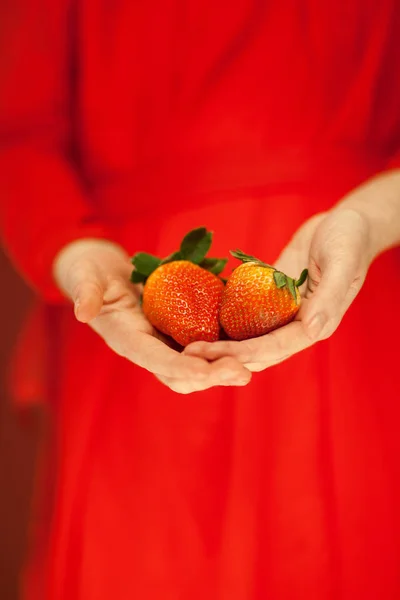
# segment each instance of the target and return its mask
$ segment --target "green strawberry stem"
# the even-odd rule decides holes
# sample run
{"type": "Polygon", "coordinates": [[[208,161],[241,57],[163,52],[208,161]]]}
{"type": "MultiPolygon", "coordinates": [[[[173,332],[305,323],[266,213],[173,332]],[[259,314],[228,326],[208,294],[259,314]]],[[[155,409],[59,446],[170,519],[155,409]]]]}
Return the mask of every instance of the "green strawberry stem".
{"type": "Polygon", "coordinates": [[[304,269],[301,274],[298,280],[296,281],[295,282],[296,287],[301,287],[305,282],[308,276],[308,269],[304,269]]]}
{"type": "Polygon", "coordinates": [[[238,249],[234,250],[236,251],[230,251],[230,254],[235,258],[236,258],[244,263],[249,262],[254,262],[258,264],[260,266],[262,266],[274,269],[274,267],[268,264],[263,262],[259,259],[253,256],[246,254],[242,251],[238,249]]]}
{"type": "Polygon", "coordinates": [[[165,258],[161,259],[145,252],[139,252],[134,255],[131,261],[135,269],[132,273],[131,280],[134,283],[145,283],[147,279],[159,266],[175,261],[185,260],[196,264],[214,274],[219,275],[224,269],[228,260],[224,258],[210,258],[206,256],[211,246],[213,234],[204,227],[200,227],[191,231],[183,238],[179,250],[165,258]]]}
{"type": "Polygon", "coordinates": [[[278,290],[287,287],[292,295],[297,304],[297,293],[296,289],[302,286],[306,280],[308,275],[308,270],[304,269],[297,281],[283,273],[279,271],[274,267],[253,256],[249,255],[238,249],[234,251],[230,251],[231,255],[244,263],[254,263],[258,266],[269,268],[274,270],[273,277],[278,290]]]}
{"type": "Polygon", "coordinates": [[[308,270],[306,269],[302,271],[302,272],[298,280],[296,281],[292,278],[279,271],[274,271],[274,280],[276,284],[279,289],[286,287],[288,288],[297,304],[297,294],[296,289],[300,287],[306,281],[308,274],[308,270]]]}

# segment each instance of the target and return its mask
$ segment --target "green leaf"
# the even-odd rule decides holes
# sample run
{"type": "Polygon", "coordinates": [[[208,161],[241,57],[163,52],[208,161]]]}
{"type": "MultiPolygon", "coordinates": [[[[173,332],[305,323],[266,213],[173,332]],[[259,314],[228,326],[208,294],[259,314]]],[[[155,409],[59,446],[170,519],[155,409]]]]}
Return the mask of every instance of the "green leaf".
{"type": "Polygon", "coordinates": [[[239,249],[237,249],[233,251],[230,251],[230,254],[235,258],[242,261],[243,262],[257,262],[257,263],[261,262],[259,259],[253,256],[245,254],[244,252],[239,249]]]}
{"type": "Polygon", "coordinates": [[[297,303],[297,293],[294,279],[287,277],[287,283],[289,290],[293,297],[296,303],[297,303]]]}
{"type": "Polygon", "coordinates": [[[162,260],[160,264],[166,264],[175,261],[182,260],[182,256],[180,251],[176,251],[167,257],[162,260]]]}
{"type": "Polygon", "coordinates": [[[275,271],[273,275],[276,286],[280,289],[286,286],[287,284],[287,278],[285,274],[281,272],[277,271],[275,271]]]}
{"type": "Polygon", "coordinates": [[[203,261],[211,246],[212,240],[212,232],[207,231],[207,228],[202,227],[192,231],[185,236],[181,244],[180,252],[183,259],[190,261],[196,264],[200,264],[203,261]]]}
{"type": "Polygon", "coordinates": [[[148,276],[161,264],[161,260],[158,258],[149,254],[142,252],[138,252],[132,259],[132,263],[135,267],[137,271],[143,275],[148,276]]]}
{"type": "Polygon", "coordinates": [[[213,258],[205,258],[200,264],[201,267],[216,275],[219,275],[224,269],[227,263],[227,259],[213,258]]]}
{"type": "Polygon", "coordinates": [[[131,275],[130,281],[135,284],[143,283],[146,281],[147,277],[141,273],[135,270],[134,270],[131,275]]]}
{"type": "Polygon", "coordinates": [[[306,269],[304,269],[301,274],[299,278],[295,283],[295,284],[297,287],[301,287],[305,282],[308,276],[308,270],[306,269]]]}
{"type": "Polygon", "coordinates": [[[236,251],[230,251],[230,254],[235,258],[236,258],[244,263],[249,262],[254,262],[261,266],[273,269],[275,268],[271,265],[262,261],[259,259],[251,255],[246,254],[242,251],[238,249],[234,250],[236,251]]]}

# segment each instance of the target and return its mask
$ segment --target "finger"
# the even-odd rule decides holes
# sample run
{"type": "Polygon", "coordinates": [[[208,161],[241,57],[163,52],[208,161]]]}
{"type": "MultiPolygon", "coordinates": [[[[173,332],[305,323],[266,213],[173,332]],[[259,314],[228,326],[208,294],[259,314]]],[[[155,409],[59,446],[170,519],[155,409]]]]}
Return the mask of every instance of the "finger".
{"type": "Polygon", "coordinates": [[[322,273],[320,281],[316,287],[314,292],[307,291],[306,296],[310,298],[302,312],[302,320],[305,331],[310,340],[315,341],[323,337],[327,337],[333,333],[339,324],[343,316],[346,309],[346,302],[350,293],[354,286],[355,278],[355,270],[351,261],[347,260],[331,261],[322,273]]]}
{"type": "Polygon", "coordinates": [[[167,377],[157,376],[158,379],[173,391],[182,394],[188,394],[206,390],[218,386],[232,386],[239,387],[246,386],[251,380],[252,375],[250,371],[234,359],[225,357],[217,361],[210,365],[210,370],[209,377],[203,381],[178,379],[167,377]]]}
{"type": "Polygon", "coordinates": [[[92,320],[99,314],[103,304],[103,300],[105,289],[105,283],[95,264],[86,260],[72,266],[68,275],[67,282],[67,288],[74,304],[74,308],[76,317],[79,321],[86,323],[92,320]]]}
{"type": "Polygon", "coordinates": [[[77,296],[74,302],[74,309],[76,318],[83,323],[87,323],[94,319],[101,311],[103,304],[104,289],[98,282],[83,282],[77,292],[77,296]]]}
{"type": "Polygon", "coordinates": [[[232,357],[222,357],[222,358],[209,364],[210,369],[209,376],[209,386],[220,385],[226,386],[237,385],[246,385],[251,379],[251,373],[236,359],[232,357]]]}
{"type": "Polygon", "coordinates": [[[295,321],[266,335],[241,342],[229,341],[225,341],[210,343],[205,342],[193,344],[186,349],[188,355],[207,358],[207,360],[216,360],[223,356],[227,356],[234,357],[251,371],[259,371],[282,362],[294,354],[310,346],[312,342],[306,333],[301,321],[295,321]]]}
{"type": "Polygon", "coordinates": [[[124,311],[101,314],[90,323],[92,327],[117,354],[126,358],[135,364],[155,374],[176,379],[182,379],[205,380],[209,375],[211,367],[205,359],[188,356],[173,349],[157,338],[138,329],[138,321],[135,312],[124,311]]]}
{"type": "MultiPolygon", "coordinates": [[[[172,379],[178,380],[184,385],[192,384],[194,390],[200,390],[219,385],[245,385],[251,380],[251,374],[240,362],[233,358],[225,357],[218,361],[211,363],[200,357],[187,356],[183,353],[178,353],[166,346],[160,341],[161,346],[159,356],[160,362],[157,366],[153,364],[151,366],[154,370],[155,374],[172,379]],[[166,348],[171,357],[171,363],[166,368],[167,353],[165,349],[166,348]],[[161,360],[161,351],[163,355],[161,360]]],[[[146,363],[142,362],[142,366],[146,363]]]]}
{"type": "Polygon", "coordinates": [[[316,227],[326,216],[324,213],[319,213],[311,218],[303,224],[283,250],[277,259],[274,264],[277,270],[281,271],[296,279],[308,263],[309,255],[308,250],[310,246],[316,227]],[[294,265],[297,271],[290,272],[294,265]]]}
{"type": "Polygon", "coordinates": [[[215,361],[224,357],[234,357],[242,363],[247,362],[252,362],[250,354],[247,347],[247,341],[243,342],[229,341],[219,341],[215,342],[193,342],[184,349],[184,355],[200,357],[210,361],[215,361]]]}
{"type": "Polygon", "coordinates": [[[244,365],[249,371],[253,373],[262,371],[269,367],[277,365],[286,360],[290,358],[291,355],[287,355],[281,357],[270,364],[264,363],[266,362],[260,363],[245,363],[244,365]]]}
{"type": "Polygon", "coordinates": [[[251,372],[257,372],[284,361],[293,355],[307,348],[320,339],[332,334],[361,287],[362,281],[352,279],[351,270],[346,275],[346,269],[334,268],[327,270],[311,299],[303,300],[301,311],[295,321],[264,336],[239,342],[233,341],[222,341],[213,343],[197,342],[190,345],[185,349],[186,355],[202,357],[208,360],[216,360],[224,356],[231,356],[242,362],[251,372]],[[318,315],[318,324],[314,315],[318,315]]]}

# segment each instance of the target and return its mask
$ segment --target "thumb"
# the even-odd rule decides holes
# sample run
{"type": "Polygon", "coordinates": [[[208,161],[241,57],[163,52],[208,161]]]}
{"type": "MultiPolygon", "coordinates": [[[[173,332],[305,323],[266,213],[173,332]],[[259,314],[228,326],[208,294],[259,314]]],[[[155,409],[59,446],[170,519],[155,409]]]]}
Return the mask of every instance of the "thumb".
{"type": "Polygon", "coordinates": [[[345,261],[330,262],[326,269],[321,272],[320,281],[313,279],[313,269],[310,268],[309,286],[306,293],[307,302],[305,308],[305,313],[302,320],[307,336],[313,341],[330,336],[337,328],[349,304],[349,294],[352,302],[357,292],[355,286],[353,286],[355,279],[354,269],[352,264],[345,261]]]}
{"type": "Polygon", "coordinates": [[[72,266],[69,278],[70,295],[74,305],[75,316],[80,322],[87,323],[98,316],[103,305],[103,300],[105,288],[102,278],[95,264],[90,261],[86,261],[78,266],[72,266]]]}
{"type": "Polygon", "coordinates": [[[105,240],[98,240],[82,239],[73,242],[65,247],[56,258],[53,267],[55,280],[61,289],[74,303],[76,317],[79,321],[87,323],[96,317],[102,308],[106,284],[105,272],[120,271],[127,268],[127,261],[124,251],[114,244],[105,240]]]}

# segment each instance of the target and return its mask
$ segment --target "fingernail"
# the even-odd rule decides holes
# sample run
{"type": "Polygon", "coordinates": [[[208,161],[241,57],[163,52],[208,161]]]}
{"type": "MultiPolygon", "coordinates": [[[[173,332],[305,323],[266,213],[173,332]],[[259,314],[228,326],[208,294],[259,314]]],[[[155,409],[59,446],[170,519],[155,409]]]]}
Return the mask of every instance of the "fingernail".
{"type": "Polygon", "coordinates": [[[224,370],[226,371],[221,371],[221,373],[219,375],[219,379],[224,382],[228,382],[232,383],[233,381],[237,381],[237,377],[235,377],[235,375],[232,371],[224,370]]]}
{"type": "Polygon", "coordinates": [[[238,387],[247,385],[250,382],[248,381],[250,380],[241,378],[239,380],[236,376],[236,378],[231,378],[227,380],[224,380],[222,381],[224,385],[229,386],[234,386],[238,387]]]}
{"type": "Polygon", "coordinates": [[[201,342],[194,342],[184,349],[185,353],[189,354],[193,353],[195,354],[201,352],[203,349],[204,351],[205,344],[201,342]]]}
{"type": "Polygon", "coordinates": [[[243,378],[236,381],[236,383],[237,386],[244,386],[248,384],[249,383],[249,379],[248,378],[244,379],[243,378]]]}
{"type": "Polygon", "coordinates": [[[80,300],[79,298],[75,301],[74,306],[74,311],[76,318],[78,318],[78,314],[80,306],[80,300]]]}
{"type": "Polygon", "coordinates": [[[311,320],[307,327],[307,333],[311,340],[317,340],[320,336],[327,322],[327,319],[325,315],[317,313],[311,320]]]}
{"type": "Polygon", "coordinates": [[[197,372],[193,374],[193,379],[195,379],[201,381],[205,380],[209,375],[209,373],[208,372],[198,371],[197,372]]]}

